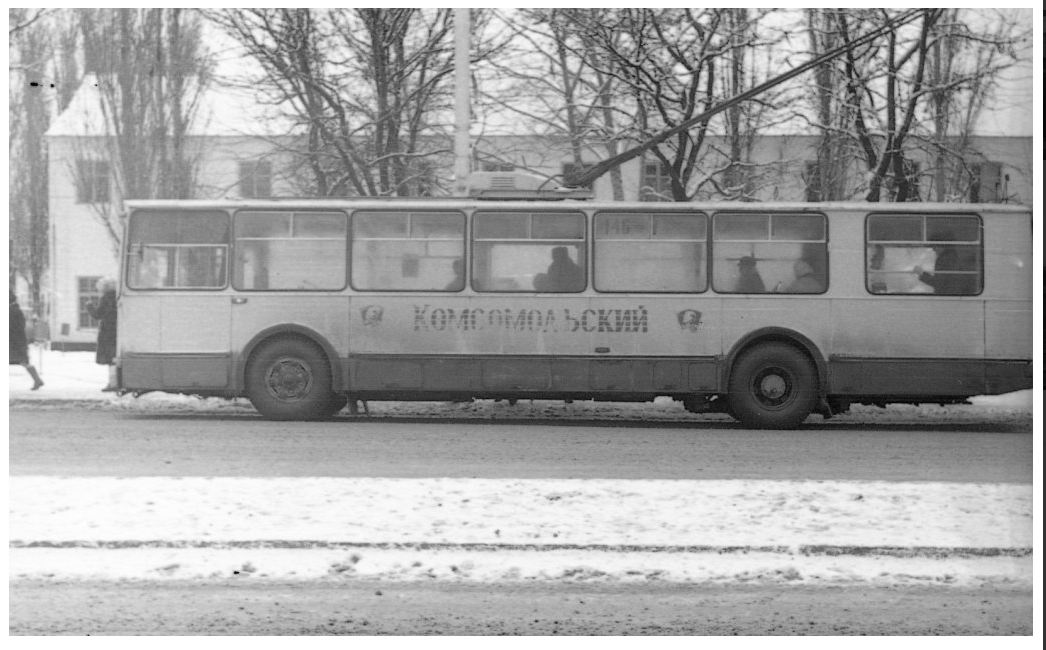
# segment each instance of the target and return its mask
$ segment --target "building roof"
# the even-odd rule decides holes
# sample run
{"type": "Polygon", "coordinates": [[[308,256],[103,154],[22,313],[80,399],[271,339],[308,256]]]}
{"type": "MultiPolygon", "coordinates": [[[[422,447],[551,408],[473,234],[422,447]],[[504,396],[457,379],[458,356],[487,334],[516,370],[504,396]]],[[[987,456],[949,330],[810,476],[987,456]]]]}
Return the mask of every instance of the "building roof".
{"type": "MultiPolygon", "coordinates": [[[[250,90],[211,86],[204,91],[188,131],[189,136],[261,137],[266,136],[280,136],[292,134],[295,130],[289,119],[281,115],[272,107],[261,104],[250,90]]],[[[45,134],[50,137],[73,136],[102,136],[108,133],[103,115],[100,84],[105,83],[104,79],[94,75],[87,75],[68,106],[55,120],[45,134]]]]}

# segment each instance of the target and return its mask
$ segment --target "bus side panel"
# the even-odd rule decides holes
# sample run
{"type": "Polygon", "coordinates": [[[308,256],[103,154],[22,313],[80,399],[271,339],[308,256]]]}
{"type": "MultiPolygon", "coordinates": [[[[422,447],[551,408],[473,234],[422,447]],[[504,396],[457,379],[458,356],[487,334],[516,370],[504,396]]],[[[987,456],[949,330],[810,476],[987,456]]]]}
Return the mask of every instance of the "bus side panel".
{"type": "Polygon", "coordinates": [[[981,360],[912,359],[856,358],[835,357],[829,360],[830,384],[829,393],[840,395],[888,396],[899,398],[937,396],[967,396],[985,393],[985,363],[981,360]]]}
{"type": "Polygon", "coordinates": [[[218,293],[166,293],[125,294],[121,300],[125,306],[122,310],[118,336],[121,352],[121,384],[124,389],[219,390],[228,388],[230,359],[227,319],[229,298],[218,293]]]}
{"type": "Polygon", "coordinates": [[[1030,359],[1032,355],[1033,315],[1030,301],[1000,301],[985,301],[985,333],[986,357],[990,359],[1030,359]]]}

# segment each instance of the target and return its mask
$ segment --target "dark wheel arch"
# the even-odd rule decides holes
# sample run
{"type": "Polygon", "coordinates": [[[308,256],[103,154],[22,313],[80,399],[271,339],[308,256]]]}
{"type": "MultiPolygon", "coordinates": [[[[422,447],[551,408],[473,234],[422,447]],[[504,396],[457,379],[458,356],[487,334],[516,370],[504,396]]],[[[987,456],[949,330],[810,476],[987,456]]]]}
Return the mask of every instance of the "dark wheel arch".
{"type": "Polygon", "coordinates": [[[826,360],[816,345],[806,336],[794,330],[778,327],[768,327],[752,331],[736,342],[727,355],[720,367],[719,385],[725,392],[729,385],[730,379],[738,357],[749,349],[756,345],[772,342],[777,342],[791,345],[807,355],[814,364],[817,374],[818,389],[821,397],[826,396],[828,385],[828,368],[826,360]]]}
{"type": "Polygon", "coordinates": [[[283,324],[267,328],[257,333],[247,344],[241,352],[236,362],[235,377],[238,390],[245,391],[247,383],[247,366],[251,357],[260,346],[275,339],[289,336],[294,337],[299,337],[316,346],[322,351],[327,361],[330,373],[332,390],[336,392],[344,391],[346,386],[338,355],[334,348],[327,339],[310,328],[295,324],[283,324]]]}

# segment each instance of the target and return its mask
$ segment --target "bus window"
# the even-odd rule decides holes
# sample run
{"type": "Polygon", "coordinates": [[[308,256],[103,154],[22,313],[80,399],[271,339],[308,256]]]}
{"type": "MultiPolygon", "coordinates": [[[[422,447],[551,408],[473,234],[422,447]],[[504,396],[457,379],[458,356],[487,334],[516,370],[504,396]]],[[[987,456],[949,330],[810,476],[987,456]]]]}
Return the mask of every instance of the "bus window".
{"type": "Polygon", "coordinates": [[[585,272],[585,218],[582,213],[572,212],[477,212],[474,217],[473,284],[477,291],[526,291],[574,293],[583,291],[586,285],[585,272]]]}
{"type": "Polygon", "coordinates": [[[827,219],[821,214],[757,213],[716,213],[713,218],[713,288],[719,293],[776,293],[819,294],[827,291],[827,219]]]}
{"type": "Polygon", "coordinates": [[[981,223],[979,217],[970,215],[890,215],[869,215],[867,220],[866,285],[868,291],[877,294],[909,294],[976,295],[980,293],[982,281],[982,250],[981,223]]]}
{"type": "Polygon", "coordinates": [[[707,290],[706,262],[707,216],[700,213],[680,213],[664,214],[607,212],[595,214],[594,286],[599,292],[645,291],[650,292],[701,292],[707,290]]]}
{"type": "Polygon", "coordinates": [[[127,285],[133,289],[222,289],[226,283],[226,262],[228,247],[228,215],[219,211],[186,212],[158,210],[137,210],[130,215],[128,234],[128,250],[127,285]]]}
{"type": "Polygon", "coordinates": [[[346,215],[340,212],[284,211],[239,211],[234,218],[235,258],[233,273],[234,288],[241,290],[339,290],[345,287],[346,249],[346,215]]]}
{"type": "Polygon", "coordinates": [[[375,211],[353,213],[352,284],[356,290],[385,290],[400,291],[411,290],[458,291],[464,288],[464,253],[465,215],[459,212],[428,212],[375,211]]]}

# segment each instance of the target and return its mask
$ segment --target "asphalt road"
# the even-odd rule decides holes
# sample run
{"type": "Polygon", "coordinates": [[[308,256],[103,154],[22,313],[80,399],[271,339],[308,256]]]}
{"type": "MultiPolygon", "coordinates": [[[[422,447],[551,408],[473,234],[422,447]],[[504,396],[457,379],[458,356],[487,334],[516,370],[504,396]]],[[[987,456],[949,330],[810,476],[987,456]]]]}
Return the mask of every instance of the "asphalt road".
{"type": "Polygon", "coordinates": [[[750,431],[726,421],[684,426],[630,422],[439,420],[404,420],[342,417],[330,422],[300,423],[269,422],[255,415],[177,414],[147,414],[73,408],[40,410],[15,408],[10,412],[9,457],[11,475],[101,476],[260,476],[551,478],[845,480],[993,482],[1026,483],[1032,482],[1032,433],[1014,432],[1008,424],[912,425],[811,426],[795,431],[750,431]]]}

